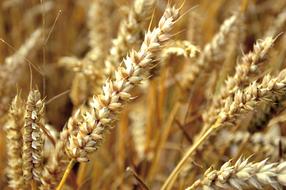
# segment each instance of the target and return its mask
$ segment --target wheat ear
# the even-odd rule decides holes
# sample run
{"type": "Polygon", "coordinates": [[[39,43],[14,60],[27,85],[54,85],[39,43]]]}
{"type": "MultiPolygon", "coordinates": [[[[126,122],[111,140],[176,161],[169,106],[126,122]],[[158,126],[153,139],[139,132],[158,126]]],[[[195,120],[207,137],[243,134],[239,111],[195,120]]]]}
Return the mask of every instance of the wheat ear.
{"type": "Polygon", "coordinates": [[[234,30],[238,27],[240,22],[239,23],[240,15],[236,14],[225,20],[223,24],[221,26],[217,34],[215,35],[210,43],[206,44],[199,57],[197,61],[193,64],[189,66],[184,74],[182,85],[185,89],[191,89],[195,81],[203,71],[207,70],[210,66],[210,62],[221,60],[224,56],[222,52],[224,52],[223,48],[224,48],[227,42],[227,40],[231,34],[233,30],[234,30]]]}
{"type": "Polygon", "coordinates": [[[224,86],[222,86],[219,95],[215,96],[211,105],[208,109],[203,115],[204,122],[204,126],[202,130],[202,133],[212,124],[214,123],[217,115],[222,105],[223,105],[227,98],[233,96],[237,90],[242,88],[249,83],[250,74],[257,72],[257,64],[264,60],[273,44],[274,40],[272,37],[268,37],[263,40],[258,40],[254,46],[253,51],[243,56],[241,60],[237,65],[235,69],[235,74],[231,77],[228,78],[224,86]]]}
{"type": "Polygon", "coordinates": [[[67,126],[67,131],[69,131],[68,137],[68,141],[66,144],[66,150],[71,160],[61,182],[57,188],[58,189],[62,188],[67,177],[75,160],[81,162],[85,162],[89,160],[88,157],[90,153],[96,151],[103,139],[103,135],[112,128],[117,117],[116,117],[118,113],[126,103],[132,99],[130,92],[134,87],[139,85],[144,78],[144,74],[150,70],[154,65],[153,55],[159,50],[162,43],[170,39],[171,35],[169,33],[175,23],[179,18],[179,10],[174,7],[167,7],[159,22],[159,26],[150,31],[147,32],[139,51],[131,51],[130,55],[125,58],[123,62],[124,65],[120,65],[115,72],[115,78],[112,80],[108,80],[104,83],[101,94],[95,97],[91,100],[87,109],[77,111],[75,116],[71,117],[67,126]]]}
{"type": "Polygon", "coordinates": [[[135,86],[139,85],[144,78],[144,74],[153,66],[153,62],[152,58],[153,54],[159,50],[161,44],[170,38],[170,34],[168,34],[174,24],[179,17],[179,9],[168,7],[159,22],[159,27],[147,32],[143,43],[139,51],[133,51],[123,61],[124,65],[120,66],[116,71],[114,80],[107,80],[103,86],[103,92],[99,96],[95,96],[90,102],[88,109],[76,115],[82,117],[77,123],[78,118],[71,117],[73,125],[67,125],[71,132],[67,146],[67,151],[70,157],[79,161],[88,161],[88,153],[95,151],[99,145],[103,138],[103,134],[111,128],[116,118],[118,111],[120,111],[124,104],[132,99],[130,92],[135,86]]]}
{"type": "Polygon", "coordinates": [[[110,18],[110,14],[112,13],[113,5],[113,4],[112,0],[92,0],[88,12],[87,25],[89,29],[89,45],[92,49],[88,52],[86,57],[93,61],[101,62],[101,67],[103,64],[103,62],[106,55],[110,46],[110,40],[112,37],[112,22],[110,18]],[[106,24],[101,24],[103,22],[106,24]]]}
{"type": "Polygon", "coordinates": [[[281,190],[283,186],[286,186],[286,162],[272,163],[267,163],[267,159],[259,162],[249,162],[249,158],[244,160],[241,157],[233,166],[231,161],[226,162],[219,170],[214,170],[211,168],[206,171],[203,178],[198,180],[191,186],[185,190],[200,189],[232,189],[230,188],[238,189],[242,189],[246,187],[254,187],[257,189],[261,189],[266,186],[271,186],[277,190],[281,190]]]}
{"type": "Polygon", "coordinates": [[[7,157],[8,155],[7,161],[8,161],[7,165],[8,165],[6,170],[9,180],[8,182],[10,187],[14,189],[25,189],[26,185],[23,176],[23,172],[22,167],[23,163],[22,158],[22,149],[23,143],[22,134],[22,130],[24,123],[24,103],[20,97],[19,95],[16,95],[11,104],[9,112],[9,117],[4,127],[5,127],[6,134],[7,140],[7,157]]]}
{"type": "Polygon", "coordinates": [[[27,182],[36,181],[40,181],[42,171],[43,163],[43,144],[44,146],[43,137],[43,132],[40,126],[43,126],[43,117],[44,105],[41,99],[39,90],[31,90],[28,96],[27,103],[26,101],[25,121],[23,133],[23,156],[22,154],[23,162],[23,173],[24,177],[27,182]]]}

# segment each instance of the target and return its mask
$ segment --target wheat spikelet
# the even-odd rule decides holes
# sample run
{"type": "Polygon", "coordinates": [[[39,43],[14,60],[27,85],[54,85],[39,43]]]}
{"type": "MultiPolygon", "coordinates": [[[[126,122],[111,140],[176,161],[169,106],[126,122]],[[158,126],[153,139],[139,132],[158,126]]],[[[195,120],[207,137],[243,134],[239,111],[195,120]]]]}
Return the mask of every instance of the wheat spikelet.
{"type": "Polygon", "coordinates": [[[24,104],[22,100],[19,95],[16,95],[12,102],[9,112],[9,118],[4,127],[5,127],[7,141],[8,157],[7,169],[6,169],[9,180],[9,186],[14,189],[23,189],[25,188],[25,184],[23,176],[22,165],[23,164],[22,157],[22,149],[23,143],[22,134],[22,130],[24,122],[24,104]]]}
{"type": "MultiPolygon", "coordinates": [[[[46,165],[44,166],[43,171],[41,178],[42,186],[41,184],[40,189],[45,190],[50,190],[55,189],[60,181],[65,170],[68,164],[68,156],[65,151],[66,142],[68,141],[68,137],[72,132],[73,131],[76,124],[71,122],[76,122],[72,120],[68,121],[69,128],[67,127],[63,128],[63,129],[60,134],[60,138],[56,141],[55,149],[49,158],[49,159],[46,165]]],[[[74,117],[79,118],[79,111],[75,112],[74,117]]]]}
{"type": "Polygon", "coordinates": [[[40,181],[42,171],[43,153],[43,144],[44,146],[43,137],[43,133],[40,128],[41,124],[43,127],[43,118],[44,104],[40,96],[40,92],[37,90],[32,90],[29,94],[26,104],[25,121],[23,135],[23,172],[25,180],[28,182],[32,180],[40,181]]]}
{"type": "Polygon", "coordinates": [[[278,100],[282,100],[285,96],[286,88],[286,70],[282,70],[276,77],[272,77],[269,75],[267,75],[263,78],[261,83],[253,82],[248,86],[241,90],[237,90],[233,96],[234,97],[228,97],[225,101],[224,105],[221,107],[216,119],[218,123],[214,130],[220,129],[226,126],[233,126],[242,115],[250,112],[262,104],[266,104],[270,106],[278,100]]]}
{"type": "Polygon", "coordinates": [[[88,12],[87,25],[89,28],[89,45],[92,49],[87,53],[85,57],[86,61],[82,63],[88,65],[88,67],[96,67],[92,69],[100,69],[104,64],[104,60],[107,54],[108,54],[108,50],[110,46],[110,39],[112,39],[112,20],[110,19],[113,7],[113,1],[111,0],[93,0],[89,8],[88,12]],[[104,19],[105,25],[101,24],[102,20],[103,17],[104,19]]]}
{"type": "Polygon", "coordinates": [[[70,127],[64,127],[60,134],[60,137],[56,143],[55,149],[51,155],[49,159],[47,164],[44,167],[43,174],[41,180],[42,184],[40,188],[40,189],[45,190],[51,190],[56,188],[59,183],[66,168],[68,164],[69,160],[65,150],[66,144],[68,140],[69,135],[71,135],[77,126],[77,122],[83,122],[80,117],[80,111],[82,111],[86,109],[86,107],[81,107],[81,109],[78,109],[74,114],[74,118],[76,118],[79,120],[74,120],[70,119],[67,125],[70,127]]]}
{"type": "Polygon", "coordinates": [[[24,59],[31,51],[33,49],[38,46],[40,46],[41,43],[39,43],[40,39],[41,36],[43,32],[41,29],[36,29],[26,41],[19,49],[17,52],[16,52],[11,56],[6,58],[4,62],[4,64],[6,64],[8,68],[13,70],[19,66],[19,64],[24,64],[24,59]]]}
{"type": "Polygon", "coordinates": [[[211,168],[206,171],[203,178],[197,181],[191,186],[187,190],[196,189],[228,189],[232,188],[237,189],[242,189],[245,187],[254,187],[257,189],[263,189],[261,188],[269,185],[276,189],[282,189],[283,186],[286,186],[286,182],[285,178],[286,172],[286,162],[272,163],[267,163],[267,159],[262,161],[253,163],[248,161],[249,159],[243,160],[241,157],[233,166],[231,161],[226,162],[219,170],[214,170],[211,168]]]}
{"type": "Polygon", "coordinates": [[[76,123],[76,127],[72,125],[68,125],[68,128],[77,129],[75,130],[71,130],[67,146],[67,151],[70,157],[79,161],[88,161],[88,154],[96,150],[103,138],[103,134],[111,128],[118,112],[126,102],[131,100],[130,90],[139,84],[143,80],[145,72],[152,68],[152,57],[154,53],[160,49],[160,44],[166,41],[170,38],[169,32],[172,28],[173,25],[179,17],[179,10],[173,7],[167,7],[159,22],[158,28],[156,28],[146,33],[142,46],[138,52],[133,51],[123,60],[125,67],[121,65],[115,73],[115,78],[113,81],[107,80],[103,86],[103,93],[93,98],[90,102],[89,108],[84,112],[80,113],[81,119],[73,117],[69,120],[74,120],[73,124],[76,123]],[[84,121],[82,122],[77,122],[78,119],[84,121]]]}
{"type": "Polygon", "coordinates": [[[265,157],[269,157],[270,160],[272,160],[276,161],[282,159],[280,158],[284,159],[284,155],[286,143],[286,138],[276,131],[280,130],[279,129],[278,127],[272,127],[266,134],[262,133],[257,133],[251,136],[249,141],[250,146],[253,150],[253,152],[257,152],[261,151],[261,154],[265,157]],[[281,145],[281,150],[280,148],[281,145]]]}
{"type": "Polygon", "coordinates": [[[228,97],[218,113],[217,118],[218,125],[214,129],[220,129],[225,126],[234,125],[237,121],[237,119],[245,113],[249,113],[256,108],[261,104],[266,104],[270,106],[285,97],[286,87],[286,70],[282,70],[276,77],[272,77],[269,75],[267,75],[263,78],[261,83],[253,82],[248,86],[241,90],[236,91],[233,97],[228,97]]]}

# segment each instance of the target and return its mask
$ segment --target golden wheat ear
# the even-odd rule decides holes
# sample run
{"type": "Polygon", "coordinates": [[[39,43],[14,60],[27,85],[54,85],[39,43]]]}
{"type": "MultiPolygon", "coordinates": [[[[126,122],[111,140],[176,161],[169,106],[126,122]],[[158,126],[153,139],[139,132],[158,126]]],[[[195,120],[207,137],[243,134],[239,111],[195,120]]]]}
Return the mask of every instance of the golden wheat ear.
{"type": "Polygon", "coordinates": [[[103,134],[110,129],[114,122],[118,112],[122,109],[123,105],[132,99],[130,92],[134,87],[139,85],[143,79],[142,75],[151,68],[153,63],[152,60],[153,54],[159,50],[162,43],[168,40],[170,36],[168,33],[171,29],[176,21],[179,17],[179,13],[177,9],[169,7],[166,10],[160,21],[158,27],[146,33],[145,39],[139,51],[132,51],[129,56],[127,56],[123,62],[125,66],[120,66],[115,73],[115,79],[106,81],[103,87],[103,93],[91,100],[90,103],[90,107],[80,115],[82,117],[81,122],[76,122],[77,118],[70,118],[76,121],[71,123],[78,123],[79,128],[74,128],[74,126],[68,125],[71,130],[69,131],[74,131],[70,137],[67,146],[68,153],[72,159],[75,159],[79,161],[88,161],[88,154],[96,150],[103,138],[103,134]]]}
{"type": "Polygon", "coordinates": [[[9,181],[8,182],[10,187],[14,189],[19,189],[27,187],[24,180],[23,175],[22,164],[23,166],[22,153],[23,140],[22,137],[22,132],[24,124],[24,113],[25,109],[23,100],[21,99],[20,95],[16,95],[13,100],[10,107],[8,119],[5,124],[4,127],[6,134],[7,158],[8,156],[7,161],[8,161],[6,170],[9,181]]]}
{"type": "Polygon", "coordinates": [[[40,92],[37,90],[30,90],[26,103],[25,116],[25,120],[23,132],[23,156],[22,154],[23,162],[23,175],[27,184],[32,184],[32,187],[37,185],[35,183],[40,183],[43,167],[43,150],[44,142],[43,138],[44,132],[42,131],[40,126],[43,126],[44,118],[43,119],[44,104],[41,98],[40,92]]]}
{"type": "Polygon", "coordinates": [[[76,161],[81,162],[88,162],[90,153],[95,152],[100,146],[106,132],[107,132],[113,127],[119,113],[125,104],[133,99],[130,91],[140,84],[144,79],[144,73],[148,72],[154,65],[153,58],[155,53],[156,53],[161,49],[161,45],[170,39],[171,35],[169,34],[174,25],[179,18],[179,10],[174,7],[167,7],[159,22],[158,26],[151,31],[147,32],[139,51],[132,51],[123,61],[124,64],[119,66],[114,74],[115,78],[111,80],[107,80],[103,85],[101,94],[95,97],[91,100],[88,108],[84,110],[78,111],[75,113],[79,113],[70,118],[67,126],[68,136],[68,140],[66,143],[66,150],[71,160],[61,182],[58,187],[58,190],[62,188],[69,173],[72,167],[76,161]]]}
{"type": "Polygon", "coordinates": [[[236,66],[234,75],[228,78],[225,83],[221,88],[219,94],[213,97],[212,103],[208,109],[203,113],[204,125],[203,129],[202,129],[201,133],[204,133],[209,126],[214,123],[218,113],[227,98],[233,96],[238,89],[241,89],[248,85],[251,80],[251,76],[249,75],[256,73],[258,70],[258,64],[265,60],[274,42],[274,38],[268,37],[262,40],[258,40],[254,46],[252,51],[242,57],[240,61],[236,66]]]}
{"type": "Polygon", "coordinates": [[[230,188],[239,189],[243,189],[249,187],[253,187],[257,189],[261,189],[267,186],[271,186],[275,189],[282,189],[286,184],[285,176],[286,170],[286,162],[272,163],[267,163],[267,159],[263,160],[259,162],[249,162],[249,159],[245,159],[239,158],[237,162],[233,165],[231,160],[227,162],[221,166],[220,170],[214,170],[211,168],[207,170],[202,178],[198,180],[191,186],[186,189],[187,190],[198,189],[196,190],[207,189],[217,189],[215,188],[224,189],[232,189],[230,188]]]}

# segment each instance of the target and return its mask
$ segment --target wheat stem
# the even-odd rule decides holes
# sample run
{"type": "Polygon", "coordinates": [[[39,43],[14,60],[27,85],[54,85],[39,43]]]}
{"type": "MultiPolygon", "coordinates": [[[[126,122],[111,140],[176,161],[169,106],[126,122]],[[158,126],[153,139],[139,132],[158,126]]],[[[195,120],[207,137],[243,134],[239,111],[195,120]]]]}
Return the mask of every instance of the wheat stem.
{"type": "Polygon", "coordinates": [[[31,180],[31,189],[33,190],[37,190],[37,185],[35,180],[31,180]]]}
{"type": "Polygon", "coordinates": [[[214,130],[219,127],[221,123],[220,119],[218,119],[215,124],[206,131],[200,138],[196,143],[191,146],[180,161],[172,172],[167,179],[163,185],[161,189],[162,190],[167,190],[171,189],[172,186],[178,175],[187,161],[188,161],[188,159],[201,144],[207,139],[214,130]]]}
{"type": "Polygon", "coordinates": [[[74,159],[70,160],[70,161],[67,167],[61,180],[57,188],[55,189],[57,190],[61,190],[63,187],[73,167],[76,162],[76,161],[77,160],[74,159]]]}

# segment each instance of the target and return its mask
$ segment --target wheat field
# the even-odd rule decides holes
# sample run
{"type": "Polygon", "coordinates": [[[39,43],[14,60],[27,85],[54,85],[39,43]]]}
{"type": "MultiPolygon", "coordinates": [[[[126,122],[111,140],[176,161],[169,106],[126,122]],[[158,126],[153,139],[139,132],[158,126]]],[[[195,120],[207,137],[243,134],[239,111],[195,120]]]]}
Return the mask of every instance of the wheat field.
{"type": "Polygon", "coordinates": [[[281,190],[286,188],[286,75],[286,0],[95,0],[0,0],[0,189],[7,190],[132,190],[167,190],[270,189],[281,190]]]}

